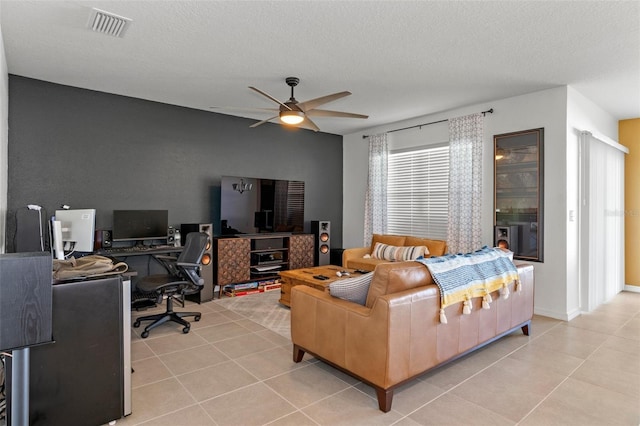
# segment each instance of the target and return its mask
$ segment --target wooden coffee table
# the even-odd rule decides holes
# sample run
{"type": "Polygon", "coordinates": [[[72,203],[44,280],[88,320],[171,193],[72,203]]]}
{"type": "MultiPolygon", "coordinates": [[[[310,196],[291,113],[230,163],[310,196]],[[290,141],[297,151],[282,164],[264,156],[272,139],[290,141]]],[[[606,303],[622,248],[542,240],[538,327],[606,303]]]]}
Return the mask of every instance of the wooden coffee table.
{"type": "Polygon", "coordinates": [[[344,268],[340,266],[330,265],[321,266],[283,271],[279,272],[281,279],[281,297],[278,302],[289,307],[291,302],[291,287],[298,285],[306,285],[328,293],[330,284],[338,280],[358,276],[361,274],[352,269],[344,268]],[[347,276],[338,277],[335,272],[346,271],[351,274],[347,276]],[[323,275],[329,278],[325,280],[321,280],[313,277],[318,275],[323,275]]]}

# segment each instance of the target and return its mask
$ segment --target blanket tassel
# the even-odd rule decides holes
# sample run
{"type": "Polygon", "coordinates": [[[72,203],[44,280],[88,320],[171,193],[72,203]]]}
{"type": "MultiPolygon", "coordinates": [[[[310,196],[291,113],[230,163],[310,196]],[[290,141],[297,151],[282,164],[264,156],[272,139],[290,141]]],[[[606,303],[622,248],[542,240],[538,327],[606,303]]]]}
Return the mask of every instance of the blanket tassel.
{"type": "Polygon", "coordinates": [[[483,296],[482,308],[485,309],[490,309],[491,297],[488,293],[483,296]]]}
{"type": "Polygon", "coordinates": [[[521,284],[520,280],[516,278],[515,281],[515,290],[516,292],[520,292],[521,290],[521,284]]]}
{"type": "Polygon", "coordinates": [[[440,311],[440,323],[442,324],[446,324],[448,323],[447,318],[445,312],[443,308],[441,308],[440,311]]]}
{"type": "Polygon", "coordinates": [[[471,313],[471,306],[469,301],[468,299],[463,302],[463,314],[468,315],[472,314],[471,313]]]}
{"type": "Polygon", "coordinates": [[[509,298],[509,291],[507,283],[506,285],[505,283],[501,289],[500,288],[500,293],[502,297],[502,298],[507,299],[509,298]]]}

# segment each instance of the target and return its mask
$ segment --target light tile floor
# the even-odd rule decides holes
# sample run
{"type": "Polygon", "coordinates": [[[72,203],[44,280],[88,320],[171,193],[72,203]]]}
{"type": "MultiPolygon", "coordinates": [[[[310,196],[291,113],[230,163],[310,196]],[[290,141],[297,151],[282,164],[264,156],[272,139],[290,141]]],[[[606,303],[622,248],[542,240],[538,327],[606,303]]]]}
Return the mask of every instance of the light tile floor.
{"type": "MultiPolygon", "coordinates": [[[[395,392],[392,410],[388,413],[379,412],[372,388],[306,355],[303,363],[293,364],[291,344],[288,339],[213,302],[200,305],[202,321],[192,323],[191,333],[182,334],[177,326],[165,326],[152,331],[147,340],[139,337],[140,329],[132,329],[133,387],[133,414],[117,421],[118,425],[426,425],[640,425],[640,293],[621,292],[614,300],[567,323],[536,315],[528,337],[517,331],[457,361],[425,374],[395,392]]],[[[150,313],[133,312],[133,317],[150,313]]]]}

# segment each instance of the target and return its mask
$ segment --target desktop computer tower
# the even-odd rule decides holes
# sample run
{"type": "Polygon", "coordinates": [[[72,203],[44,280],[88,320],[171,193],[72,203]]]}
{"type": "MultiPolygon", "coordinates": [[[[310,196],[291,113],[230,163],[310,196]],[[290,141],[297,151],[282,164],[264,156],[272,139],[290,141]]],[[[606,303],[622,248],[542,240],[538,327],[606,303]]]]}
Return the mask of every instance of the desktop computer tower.
{"type": "Polygon", "coordinates": [[[48,247],[46,235],[47,235],[47,221],[46,214],[40,210],[36,210],[29,208],[20,208],[15,212],[16,226],[16,230],[14,251],[18,253],[21,252],[38,252],[47,251],[48,247]]]}

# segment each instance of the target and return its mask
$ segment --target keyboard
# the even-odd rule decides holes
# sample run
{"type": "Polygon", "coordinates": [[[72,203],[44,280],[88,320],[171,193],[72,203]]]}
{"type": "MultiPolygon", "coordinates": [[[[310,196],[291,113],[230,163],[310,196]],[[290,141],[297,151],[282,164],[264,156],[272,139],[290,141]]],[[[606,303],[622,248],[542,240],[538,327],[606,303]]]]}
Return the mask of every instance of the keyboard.
{"type": "Polygon", "coordinates": [[[113,255],[125,255],[146,254],[161,253],[182,251],[182,248],[168,245],[159,245],[155,246],[141,246],[121,247],[102,249],[96,254],[113,255]]]}

